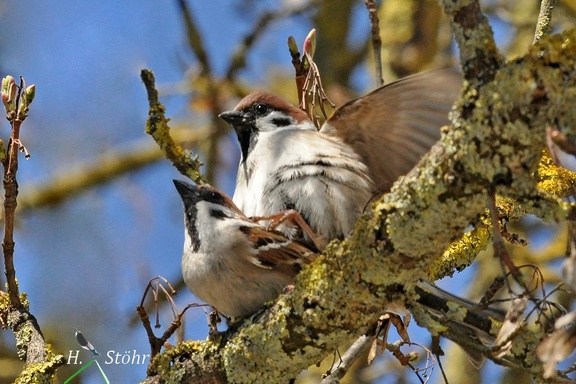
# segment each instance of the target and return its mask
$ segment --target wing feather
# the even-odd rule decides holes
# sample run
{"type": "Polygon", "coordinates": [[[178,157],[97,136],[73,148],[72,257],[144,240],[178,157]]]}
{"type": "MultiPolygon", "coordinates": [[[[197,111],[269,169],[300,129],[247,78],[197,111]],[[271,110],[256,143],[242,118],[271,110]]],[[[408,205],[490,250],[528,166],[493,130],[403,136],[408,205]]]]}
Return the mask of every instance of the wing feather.
{"type": "Polygon", "coordinates": [[[448,114],[459,95],[462,83],[461,75],[454,70],[437,70],[414,75],[383,86],[362,98],[345,104],[336,110],[319,131],[324,133],[338,136],[346,143],[352,146],[366,164],[378,190],[386,191],[398,177],[409,172],[440,137],[440,128],[449,123],[448,114]]]}
{"type": "Polygon", "coordinates": [[[315,254],[316,250],[295,240],[290,240],[279,232],[266,230],[263,226],[247,226],[240,228],[248,237],[252,243],[254,243],[257,250],[257,254],[249,256],[252,258],[251,262],[257,266],[266,269],[286,269],[286,268],[299,270],[301,265],[310,263],[316,256],[315,254]]]}

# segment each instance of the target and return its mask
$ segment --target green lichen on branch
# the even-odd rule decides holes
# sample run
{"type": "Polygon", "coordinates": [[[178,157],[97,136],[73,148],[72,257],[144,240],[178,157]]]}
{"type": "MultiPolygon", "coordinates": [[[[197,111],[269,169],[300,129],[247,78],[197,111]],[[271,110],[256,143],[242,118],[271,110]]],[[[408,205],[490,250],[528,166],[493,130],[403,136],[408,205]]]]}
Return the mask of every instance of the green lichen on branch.
{"type": "Polygon", "coordinates": [[[453,33],[458,44],[459,48],[462,69],[465,78],[469,83],[471,89],[475,89],[492,80],[494,75],[504,60],[502,56],[499,52],[495,42],[493,32],[487,18],[482,14],[478,0],[453,1],[449,0],[441,0],[440,2],[444,9],[445,14],[450,18],[453,33]]]}
{"type": "Polygon", "coordinates": [[[564,107],[576,101],[575,70],[572,61],[575,56],[574,31],[567,31],[562,35],[546,38],[544,44],[537,44],[525,58],[503,65],[494,80],[479,89],[473,109],[466,100],[460,101],[459,114],[453,118],[453,127],[444,134],[436,155],[429,156],[421,164],[415,176],[397,188],[407,193],[393,193],[384,198],[384,205],[390,206],[388,220],[391,230],[389,234],[398,251],[419,255],[437,252],[436,247],[451,242],[455,235],[477,219],[478,212],[484,208],[488,189],[495,188],[498,193],[516,198],[520,202],[529,204],[532,197],[538,194],[536,182],[532,176],[537,167],[545,140],[544,128],[553,122],[567,131],[576,119],[574,109],[564,107]],[[443,231],[448,227],[454,228],[454,233],[443,231]],[[441,204],[435,204],[435,200],[440,200],[441,204]]]}
{"type": "MultiPolygon", "coordinates": [[[[175,383],[182,382],[191,382],[186,377],[205,375],[212,379],[206,382],[214,384],[226,382],[225,377],[218,379],[219,373],[223,371],[218,358],[215,357],[220,353],[218,346],[220,344],[209,340],[204,342],[190,341],[185,341],[180,343],[175,347],[155,356],[148,368],[148,376],[157,378],[165,382],[175,383]],[[190,356],[211,356],[211,359],[207,359],[196,364],[191,364],[190,356]]],[[[193,382],[200,383],[204,382],[199,380],[193,382]]],[[[192,363],[196,362],[192,360],[192,363]]]]}
{"type": "Polygon", "coordinates": [[[195,155],[176,144],[170,134],[170,128],[168,125],[169,120],[165,116],[165,108],[159,101],[158,96],[158,92],[155,88],[155,79],[152,71],[145,69],[141,71],[141,78],[147,90],[149,105],[149,117],[146,124],[146,133],[152,136],[166,156],[174,165],[178,171],[198,184],[206,183],[200,171],[200,167],[204,164],[195,155]]]}
{"type": "Polygon", "coordinates": [[[43,339],[39,339],[39,329],[35,319],[29,312],[29,302],[26,293],[19,293],[19,299],[22,307],[17,309],[12,308],[7,294],[0,291],[0,318],[1,322],[7,325],[13,330],[15,337],[18,358],[23,361],[35,361],[26,364],[25,368],[15,380],[15,383],[40,383],[54,383],[54,378],[57,368],[64,365],[66,361],[63,355],[54,355],[49,344],[45,344],[43,339]]]}
{"type": "MultiPolygon", "coordinates": [[[[569,206],[558,199],[574,193],[576,182],[576,173],[555,165],[551,158],[544,152],[535,175],[539,193],[529,199],[524,198],[524,205],[512,197],[502,196],[497,196],[496,203],[498,215],[506,223],[516,221],[528,214],[533,214],[547,221],[556,220],[565,218],[569,210],[569,206]]],[[[492,228],[488,218],[484,214],[473,229],[463,235],[461,239],[454,241],[436,262],[428,269],[428,280],[434,281],[447,276],[452,276],[455,271],[461,271],[470,265],[479,253],[487,248],[492,239],[492,228]]]]}

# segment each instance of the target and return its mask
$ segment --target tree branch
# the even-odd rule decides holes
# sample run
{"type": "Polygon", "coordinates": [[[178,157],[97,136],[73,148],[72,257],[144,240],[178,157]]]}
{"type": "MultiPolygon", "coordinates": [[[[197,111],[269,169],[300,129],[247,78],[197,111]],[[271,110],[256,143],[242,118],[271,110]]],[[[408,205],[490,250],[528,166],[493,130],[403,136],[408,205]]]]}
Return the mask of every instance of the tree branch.
{"type": "MultiPolygon", "coordinates": [[[[448,248],[453,241],[461,237],[469,225],[478,223],[486,208],[487,190],[495,189],[500,195],[509,196],[530,207],[538,192],[534,177],[545,142],[545,127],[552,124],[571,134],[576,134],[576,110],[564,106],[576,103],[576,68],[572,65],[576,52],[576,31],[572,30],[559,35],[544,38],[523,57],[513,62],[502,64],[499,55],[490,49],[462,49],[463,62],[476,65],[491,63],[491,69],[469,70],[470,82],[482,84],[473,95],[466,93],[452,116],[452,125],[444,130],[442,139],[414,170],[384,196],[359,220],[351,237],[344,241],[330,243],[324,254],[298,276],[293,293],[282,296],[273,307],[232,329],[217,341],[183,343],[176,349],[162,353],[151,363],[149,384],[176,375],[200,381],[212,375],[233,383],[287,381],[314,362],[322,359],[328,351],[359,336],[375,319],[375,314],[398,303],[405,305],[417,301],[414,285],[438,259],[440,250],[448,248]],[[470,58],[467,54],[480,55],[480,59],[470,58]]],[[[531,350],[515,351],[508,359],[536,375],[543,372],[531,350]]],[[[456,7],[455,18],[462,18],[462,7],[456,7]]],[[[475,17],[476,25],[482,25],[482,20],[475,17]]],[[[472,36],[467,29],[462,36],[472,36]]],[[[483,26],[479,33],[487,34],[483,26]]]]}
{"type": "Polygon", "coordinates": [[[14,263],[14,226],[18,192],[17,173],[19,152],[28,153],[20,139],[20,132],[21,126],[28,114],[29,108],[35,96],[35,85],[26,87],[24,79],[20,76],[20,85],[16,86],[15,81],[10,75],[2,80],[1,96],[6,112],[6,116],[11,125],[11,136],[8,144],[7,153],[3,153],[0,157],[4,169],[3,178],[3,184],[5,193],[4,202],[4,237],[2,243],[5,273],[7,279],[8,293],[0,292],[0,321],[4,329],[7,325],[13,332],[16,339],[17,352],[19,359],[26,362],[26,368],[20,375],[16,382],[44,382],[51,379],[56,369],[65,363],[64,357],[60,355],[54,356],[50,351],[35,317],[30,312],[26,295],[19,292],[14,263]]]}
{"type": "Polygon", "coordinates": [[[368,11],[369,19],[370,19],[372,48],[374,57],[375,67],[376,87],[380,87],[384,85],[382,65],[382,57],[381,53],[382,47],[382,42],[380,36],[380,32],[378,14],[376,5],[374,0],[365,0],[365,5],[368,11]]]}
{"type": "Polygon", "coordinates": [[[536,27],[533,44],[537,42],[545,35],[549,34],[552,28],[551,25],[551,21],[552,13],[553,9],[556,4],[556,0],[542,0],[537,24],[536,27]]]}
{"type": "Polygon", "coordinates": [[[166,156],[183,175],[188,177],[195,182],[200,184],[206,182],[200,171],[202,164],[197,156],[193,155],[188,151],[183,150],[180,146],[176,144],[170,134],[170,128],[168,125],[169,120],[164,116],[165,107],[158,101],[158,93],[155,87],[155,80],[153,72],[145,69],[141,71],[141,77],[148,93],[149,109],[149,117],[146,126],[146,132],[152,136],[166,156]]]}
{"type": "Polygon", "coordinates": [[[496,72],[503,62],[503,58],[498,51],[495,42],[493,33],[486,17],[482,14],[478,0],[462,1],[440,0],[446,14],[450,18],[453,32],[460,51],[460,57],[462,70],[465,78],[469,83],[468,88],[475,89],[491,81],[496,72]]]}

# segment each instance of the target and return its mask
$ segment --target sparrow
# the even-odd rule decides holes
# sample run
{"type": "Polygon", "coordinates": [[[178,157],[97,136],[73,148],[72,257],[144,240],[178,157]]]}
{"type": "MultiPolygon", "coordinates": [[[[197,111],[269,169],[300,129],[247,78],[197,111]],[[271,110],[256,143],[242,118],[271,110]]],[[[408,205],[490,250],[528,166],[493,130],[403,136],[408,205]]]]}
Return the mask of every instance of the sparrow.
{"type": "MultiPolygon", "coordinates": [[[[240,145],[241,155],[233,201],[246,216],[269,216],[288,209],[297,211],[317,235],[328,241],[345,236],[350,233],[357,219],[372,198],[387,191],[398,177],[407,173],[440,137],[440,127],[448,123],[448,114],[461,89],[461,76],[451,69],[427,72],[402,79],[379,88],[365,96],[342,105],[318,130],[305,112],[295,107],[280,97],[261,91],[250,94],[241,100],[234,110],[221,113],[220,117],[234,128],[240,145]]],[[[291,238],[294,234],[282,227],[277,227],[291,238]]]]}
{"type": "Polygon", "coordinates": [[[197,297],[213,307],[219,312],[231,318],[242,318],[255,313],[290,286],[303,265],[311,262],[318,251],[313,246],[289,239],[281,233],[267,228],[245,216],[224,193],[208,185],[194,185],[178,180],[173,180],[184,206],[185,237],[182,260],[182,273],[185,284],[197,297]]]}

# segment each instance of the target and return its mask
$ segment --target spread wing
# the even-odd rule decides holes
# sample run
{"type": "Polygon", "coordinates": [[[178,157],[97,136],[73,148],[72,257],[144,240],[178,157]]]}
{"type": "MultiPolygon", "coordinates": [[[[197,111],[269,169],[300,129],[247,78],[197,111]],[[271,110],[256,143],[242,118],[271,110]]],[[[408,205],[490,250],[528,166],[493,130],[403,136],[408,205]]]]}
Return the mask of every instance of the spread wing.
{"type": "Polygon", "coordinates": [[[409,172],[440,137],[440,128],[449,123],[448,114],[459,95],[462,83],[461,75],[454,70],[435,70],[411,76],[386,85],[357,100],[349,102],[338,108],[322,127],[320,132],[338,136],[346,143],[352,146],[361,157],[367,166],[378,190],[383,192],[387,191],[398,177],[409,172]]]}

